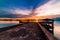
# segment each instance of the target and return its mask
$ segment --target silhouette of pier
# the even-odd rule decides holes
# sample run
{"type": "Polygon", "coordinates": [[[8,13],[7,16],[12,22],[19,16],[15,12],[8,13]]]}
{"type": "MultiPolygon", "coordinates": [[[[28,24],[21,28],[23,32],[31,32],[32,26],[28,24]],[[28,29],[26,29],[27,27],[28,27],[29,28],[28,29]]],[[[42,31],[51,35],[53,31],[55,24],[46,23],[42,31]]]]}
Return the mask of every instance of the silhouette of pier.
{"type": "MultiPolygon", "coordinates": [[[[23,21],[19,19],[18,22],[19,20],[19,24],[7,27],[3,28],[0,28],[0,40],[56,40],[54,36],[54,20],[50,19],[41,19],[43,20],[37,19],[39,20],[31,19],[23,21]]],[[[10,21],[11,21],[11,20],[10,19],[10,21]]]]}

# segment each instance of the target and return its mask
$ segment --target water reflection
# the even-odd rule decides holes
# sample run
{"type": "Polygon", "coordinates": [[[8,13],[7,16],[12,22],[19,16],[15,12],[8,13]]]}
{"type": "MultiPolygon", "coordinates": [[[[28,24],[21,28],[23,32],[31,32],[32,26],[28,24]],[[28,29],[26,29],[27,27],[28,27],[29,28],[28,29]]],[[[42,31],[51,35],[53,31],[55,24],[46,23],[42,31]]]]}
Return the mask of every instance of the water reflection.
{"type": "Polygon", "coordinates": [[[0,21],[0,28],[6,27],[9,26],[15,25],[19,23],[18,21],[0,21]]]}
{"type": "Polygon", "coordinates": [[[54,36],[59,40],[60,40],[60,24],[56,23],[59,21],[55,21],[54,24],[54,36]]]}

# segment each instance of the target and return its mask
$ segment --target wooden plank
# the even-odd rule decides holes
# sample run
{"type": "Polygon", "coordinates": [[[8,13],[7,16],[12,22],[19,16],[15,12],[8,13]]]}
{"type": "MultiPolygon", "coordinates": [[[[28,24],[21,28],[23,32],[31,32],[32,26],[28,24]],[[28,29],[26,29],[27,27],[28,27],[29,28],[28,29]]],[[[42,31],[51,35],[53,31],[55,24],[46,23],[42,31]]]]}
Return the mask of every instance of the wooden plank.
{"type": "Polygon", "coordinates": [[[48,38],[50,40],[56,40],[54,36],[49,32],[42,26],[40,26],[42,25],[38,23],[38,24],[42,30],[48,38]]]}

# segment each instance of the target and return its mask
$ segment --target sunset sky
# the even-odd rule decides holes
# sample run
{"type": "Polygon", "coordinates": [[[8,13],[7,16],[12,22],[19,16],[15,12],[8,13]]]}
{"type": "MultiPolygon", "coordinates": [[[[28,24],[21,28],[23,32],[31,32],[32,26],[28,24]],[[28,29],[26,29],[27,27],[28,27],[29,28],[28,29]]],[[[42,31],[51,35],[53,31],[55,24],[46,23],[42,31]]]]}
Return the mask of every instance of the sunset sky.
{"type": "Polygon", "coordinates": [[[46,17],[51,18],[57,21],[60,21],[60,0],[36,0],[38,1],[34,0],[0,0],[0,17],[14,18],[15,17],[26,17],[24,16],[28,17],[27,16],[29,17],[30,15],[37,16],[45,16],[43,17],[48,16],[46,17]],[[33,13],[32,14],[32,12],[33,12],[33,13]]]}
{"type": "Polygon", "coordinates": [[[33,15],[33,16],[37,15],[35,16],[51,16],[51,18],[55,18],[55,20],[60,20],[60,0],[36,0],[38,1],[34,0],[0,0],[0,17],[7,17],[11,18],[18,17],[23,17],[33,15]],[[32,14],[32,12],[33,12],[33,13],[32,14]],[[34,14],[35,14],[36,15],[34,15],[34,14]]]}

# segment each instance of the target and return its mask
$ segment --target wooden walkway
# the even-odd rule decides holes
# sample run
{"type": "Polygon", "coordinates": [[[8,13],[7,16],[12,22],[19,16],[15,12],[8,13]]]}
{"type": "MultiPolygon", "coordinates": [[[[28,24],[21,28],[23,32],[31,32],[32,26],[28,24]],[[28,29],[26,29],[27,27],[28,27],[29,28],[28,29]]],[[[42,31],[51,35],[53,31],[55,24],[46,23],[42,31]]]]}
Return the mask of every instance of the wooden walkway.
{"type": "MultiPolygon", "coordinates": [[[[2,29],[0,29],[0,30],[5,29],[2,31],[0,32],[0,40],[53,40],[53,39],[55,40],[54,37],[52,36],[53,39],[51,39],[49,37],[52,37],[49,35],[49,36],[47,36],[48,35],[48,33],[46,34],[44,30],[42,30],[42,27],[40,26],[41,25],[35,22],[29,22],[29,23],[18,24],[18,25],[15,25],[10,27],[2,28],[2,29]],[[48,37],[48,38],[47,38],[48,37]]],[[[44,28],[43,29],[44,29],[44,28]]],[[[47,31],[46,32],[47,32],[47,31]]]]}

